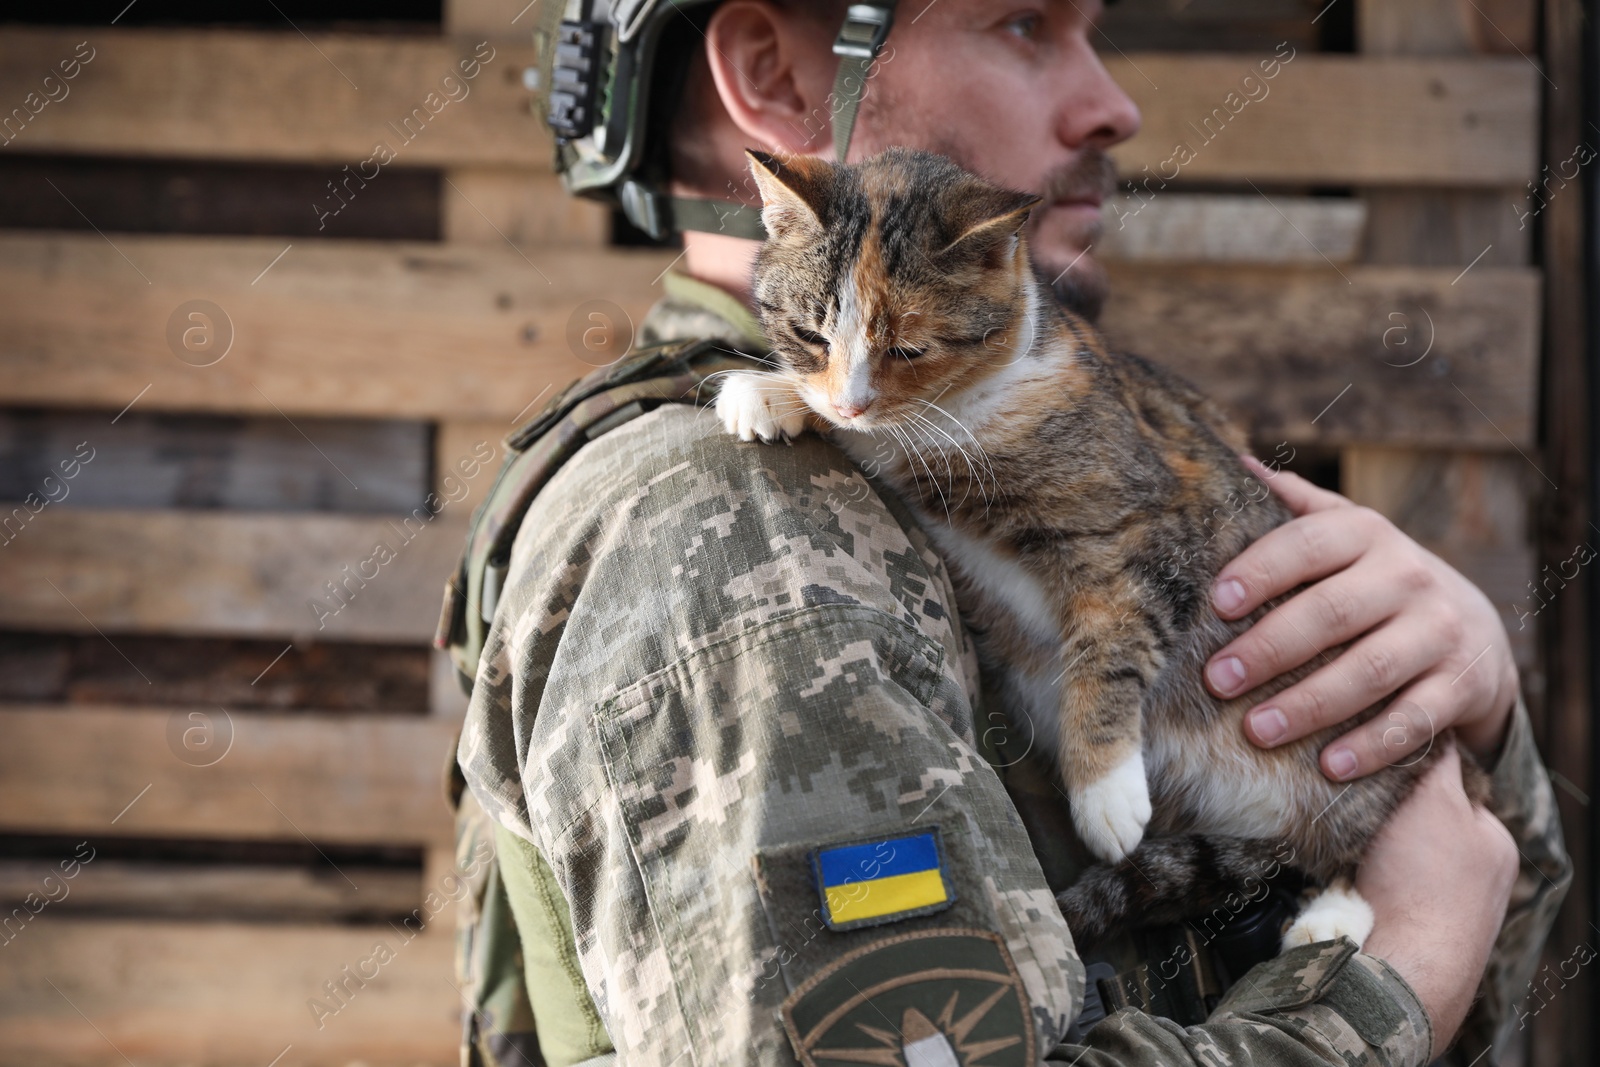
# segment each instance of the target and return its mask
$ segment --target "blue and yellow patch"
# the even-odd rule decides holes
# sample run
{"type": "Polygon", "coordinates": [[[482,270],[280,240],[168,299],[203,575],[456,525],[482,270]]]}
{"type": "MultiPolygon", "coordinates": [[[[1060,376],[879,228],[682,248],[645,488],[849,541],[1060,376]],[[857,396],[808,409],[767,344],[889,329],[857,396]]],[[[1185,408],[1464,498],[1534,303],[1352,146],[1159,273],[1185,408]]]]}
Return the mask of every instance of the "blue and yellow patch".
{"type": "Polygon", "coordinates": [[[823,918],[830,929],[843,930],[878,925],[942,910],[952,905],[956,897],[945,876],[942,845],[936,826],[917,832],[817,848],[811,857],[813,874],[821,901],[823,918]]]}

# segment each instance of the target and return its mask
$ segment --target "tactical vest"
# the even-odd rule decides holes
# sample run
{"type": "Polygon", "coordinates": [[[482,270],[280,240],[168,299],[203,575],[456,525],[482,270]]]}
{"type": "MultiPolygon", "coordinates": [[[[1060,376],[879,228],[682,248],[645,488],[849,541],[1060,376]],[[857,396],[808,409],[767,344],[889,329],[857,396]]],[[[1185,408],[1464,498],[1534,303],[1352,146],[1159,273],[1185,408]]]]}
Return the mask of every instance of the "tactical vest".
{"type": "Polygon", "coordinates": [[[506,437],[507,456],[487,497],[474,512],[466,547],[454,574],[447,582],[434,647],[448,651],[464,689],[469,695],[510,560],[512,544],[535,496],[582,446],[606,432],[665,403],[706,404],[714,397],[716,385],[707,380],[719,372],[767,366],[753,357],[733,353],[716,340],[677,340],[643,348],[574,382],[547,403],[538,414],[506,437]]]}

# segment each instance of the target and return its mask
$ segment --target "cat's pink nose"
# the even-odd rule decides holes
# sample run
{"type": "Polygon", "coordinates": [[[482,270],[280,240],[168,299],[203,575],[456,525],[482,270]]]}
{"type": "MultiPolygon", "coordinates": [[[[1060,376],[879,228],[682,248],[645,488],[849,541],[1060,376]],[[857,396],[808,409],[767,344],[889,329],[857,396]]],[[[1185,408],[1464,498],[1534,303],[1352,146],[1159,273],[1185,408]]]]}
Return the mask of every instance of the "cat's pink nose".
{"type": "Polygon", "coordinates": [[[835,401],[833,405],[838,413],[845,418],[853,418],[858,416],[864,412],[871,403],[870,399],[863,404],[859,406],[846,402],[835,401]]]}

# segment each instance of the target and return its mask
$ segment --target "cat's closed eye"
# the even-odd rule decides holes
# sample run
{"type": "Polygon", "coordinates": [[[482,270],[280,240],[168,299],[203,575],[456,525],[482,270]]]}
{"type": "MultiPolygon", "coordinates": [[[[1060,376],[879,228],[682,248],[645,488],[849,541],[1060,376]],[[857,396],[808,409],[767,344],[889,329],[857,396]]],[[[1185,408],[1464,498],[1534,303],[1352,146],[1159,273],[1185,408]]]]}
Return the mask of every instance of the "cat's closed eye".
{"type": "Polygon", "coordinates": [[[827,348],[830,344],[824,336],[802,326],[794,326],[793,331],[796,337],[804,343],[818,347],[827,348]]]}
{"type": "Polygon", "coordinates": [[[905,346],[894,346],[886,350],[886,356],[890,358],[899,358],[907,360],[913,360],[923,355],[926,350],[905,346]]]}

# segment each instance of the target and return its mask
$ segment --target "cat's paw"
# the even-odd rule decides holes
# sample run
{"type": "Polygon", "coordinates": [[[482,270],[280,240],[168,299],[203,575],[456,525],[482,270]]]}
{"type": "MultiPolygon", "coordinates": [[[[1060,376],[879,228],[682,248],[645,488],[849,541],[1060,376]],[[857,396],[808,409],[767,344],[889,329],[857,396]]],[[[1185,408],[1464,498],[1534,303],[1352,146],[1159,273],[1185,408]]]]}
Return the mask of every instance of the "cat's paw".
{"type": "Polygon", "coordinates": [[[1099,780],[1072,792],[1070,800],[1074,823],[1081,840],[1097,857],[1110,862],[1120,861],[1139,844],[1152,813],[1151,804],[1142,753],[1136,753],[1099,780]]]}
{"type": "Polygon", "coordinates": [[[1283,936],[1282,950],[1348,936],[1360,948],[1371,933],[1375,920],[1372,908],[1346,879],[1336,879],[1330,886],[1320,891],[1294,921],[1283,936]]]}
{"type": "Polygon", "coordinates": [[[769,443],[798,436],[806,429],[805,406],[790,384],[780,378],[757,372],[736,372],[725,376],[720,386],[716,401],[716,411],[726,430],[744,441],[762,440],[769,443]]]}

